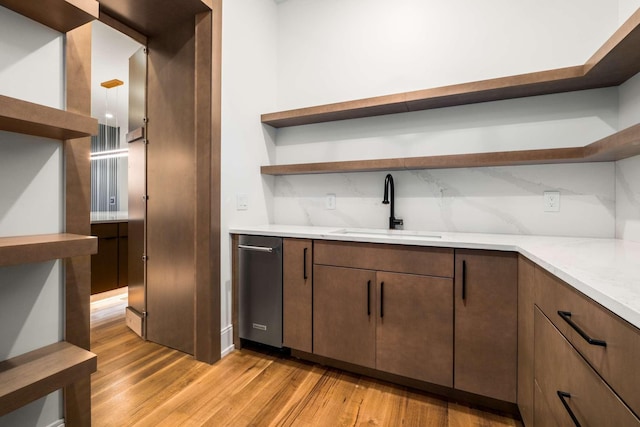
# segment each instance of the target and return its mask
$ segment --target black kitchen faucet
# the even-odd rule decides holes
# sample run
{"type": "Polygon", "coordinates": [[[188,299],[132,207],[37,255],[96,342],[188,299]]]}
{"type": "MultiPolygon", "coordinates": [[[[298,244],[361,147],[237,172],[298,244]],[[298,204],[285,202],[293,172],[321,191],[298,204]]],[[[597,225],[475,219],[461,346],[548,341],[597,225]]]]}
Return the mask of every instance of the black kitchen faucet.
{"type": "Polygon", "coordinates": [[[395,218],[394,213],[394,183],[393,178],[391,174],[387,174],[385,178],[384,190],[384,194],[382,204],[390,204],[389,229],[395,229],[397,225],[403,225],[403,220],[399,218],[395,218]]]}

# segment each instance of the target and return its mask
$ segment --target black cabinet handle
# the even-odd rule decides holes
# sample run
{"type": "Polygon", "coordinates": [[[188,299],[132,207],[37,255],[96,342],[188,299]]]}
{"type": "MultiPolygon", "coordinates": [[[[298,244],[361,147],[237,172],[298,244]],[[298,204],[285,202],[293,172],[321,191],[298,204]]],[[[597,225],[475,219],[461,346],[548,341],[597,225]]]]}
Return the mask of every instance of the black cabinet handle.
{"type": "Polygon", "coordinates": [[[576,427],[581,427],[580,423],[579,422],[571,409],[565,399],[566,398],[571,398],[571,394],[570,393],[558,390],[557,394],[563,405],[570,416],[576,427]]]}
{"type": "Polygon", "coordinates": [[[371,313],[370,300],[371,282],[370,280],[369,280],[367,284],[367,313],[369,317],[371,313]]]}
{"type": "Polygon", "coordinates": [[[308,277],[307,272],[307,253],[308,249],[309,248],[305,247],[303,253],[303,276],[304,280],[307,280],[308,277]]]}
{"type": "Polygon", "coordinates": [[[593,345],[606,347],[606,342],[602,340],[592,338],[587,335],[571,318],[572,313],[565,311],[558,311],[558,315],[566,322],[577,332],[579,333],[582,338],[590,344],[593,345]]]}
{"type": "Polygon", "coordinates": [[[383,318],[384,316],[384,282],[381,282],[380,295],[380,317],[383,318]]]}
{"type": "Polygon", "coordinates": [[[462,262],[462,300],[464,301],[466,298],[466,262],[464,259],[462,262]]]}

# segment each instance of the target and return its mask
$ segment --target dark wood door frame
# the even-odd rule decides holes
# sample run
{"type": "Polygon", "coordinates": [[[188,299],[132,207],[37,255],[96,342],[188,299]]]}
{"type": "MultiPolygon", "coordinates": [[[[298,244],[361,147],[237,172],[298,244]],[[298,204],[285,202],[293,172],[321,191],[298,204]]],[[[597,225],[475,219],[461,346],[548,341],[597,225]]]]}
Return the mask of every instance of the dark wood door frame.
{"type": "MultiPolygon", "coordinates": [[[[221,352],[220,301],[220,235],[221,125],[221,70],[222,0],[188,0],[188,9],[193,11],[193,35],[195,42],[194,69],[190,71],[195,79],[194,93],[184,95],[192,98],[195,106],[194,133],[195,154],[192,174],[195,184],[195,215],[192,236],[183,236],[192,240],[195,248],[193,269],[194,309],[193,335],[194,339],[194,355],[197,360],[212,363],[220,359],[221,352]],[[206,11],[202,12],[202,4],[206,6],[206,11]]],[[[127,16],[127,9],[116,10],[117,2],[101,1],[100,20],[110,26],[144,44],[162,35],[157,33],[159,27],[166,28],[169,33],[174,25],[167,25],[145,27],[145,8],[149,9],[148,16],[162,14],[165,20],[175,6],[171,1],[138,1],[131,16],[127,16]]],[[[153,118],[150,117],[149,127],[153,127],[153,118]]],[[[185,19],[179,13],[175,19],[185,19]]],[[[169,80],[166,85],[178,84],[169,80]]]]}

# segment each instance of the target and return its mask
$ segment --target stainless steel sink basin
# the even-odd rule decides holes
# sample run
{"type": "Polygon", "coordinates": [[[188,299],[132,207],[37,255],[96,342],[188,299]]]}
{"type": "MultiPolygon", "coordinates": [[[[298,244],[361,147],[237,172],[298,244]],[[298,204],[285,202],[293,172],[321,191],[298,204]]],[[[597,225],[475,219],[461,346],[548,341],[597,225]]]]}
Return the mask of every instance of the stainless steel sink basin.
{"type": "Polygon", "coordinates": [[[439,239],[443,236],[428,232],[409,230],[374,229],[358,228],[345,228],[330,232],[330,234],[349,235],[355,236],[384,237],[395,237],[419,239],[439,239]]]}

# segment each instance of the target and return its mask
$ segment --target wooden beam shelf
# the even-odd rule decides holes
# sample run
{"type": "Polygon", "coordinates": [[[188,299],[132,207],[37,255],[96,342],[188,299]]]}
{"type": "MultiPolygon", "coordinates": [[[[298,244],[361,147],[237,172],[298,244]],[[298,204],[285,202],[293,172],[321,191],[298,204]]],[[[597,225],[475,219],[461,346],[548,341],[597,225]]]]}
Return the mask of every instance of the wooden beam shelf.
{"type": "Polygon", "coordinates": [[[620,85],[640,71],[640,8],[621,26],[585,64],[576,66],[441,87],[363,99],[309,107],[265,114],[261,116],[261,122],[277,128],[416,111],[501,100],[582,90],[620,85]]]}
{"type": "Polygon", "coordinates": [[[0,266],[4,266],[42,262],[52,260],[93,254],[97,253],[97,238],[92,236],[87,236],[63,233],[61,234],[55,234],[9,237],[4,237],[0,238],[0,266]]]}
{"type": "Polygon", "coordinates": [[[61,140],[65,140],[91,136],[98,133],[98,124],[97,119],[90,117],[17,99],[0,95],[0,130],[61,140]]]}
{"type": "Polygon", "coordinates": [[[0,362],[0,417],[24,405],[43,397],[52,392],[77,381],[86,378],[97,369],[97,356],[88,351],[63,341],[46,346],[25,354],[0,362]]]}
{"type": "Polygon", "coordinates": [[[542,164],[599,162],[620,160],[640,154],[640,123],[582,147],[477,153],[419,157],[349,161],[261,166],[261,173],[267,175],[290,175],[303,174],[403,170],[458,168],[542,164]]]}
{"type": "Polygon", "coordinates": [[[0,0],[0,5],[62,33],[65,33],[98,18],[99,10],[99,3],[95,0],[40,0],[36,1],[28,0],[0,0]]]}

